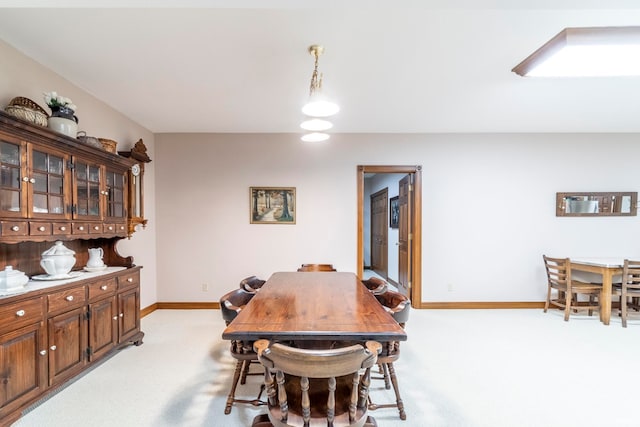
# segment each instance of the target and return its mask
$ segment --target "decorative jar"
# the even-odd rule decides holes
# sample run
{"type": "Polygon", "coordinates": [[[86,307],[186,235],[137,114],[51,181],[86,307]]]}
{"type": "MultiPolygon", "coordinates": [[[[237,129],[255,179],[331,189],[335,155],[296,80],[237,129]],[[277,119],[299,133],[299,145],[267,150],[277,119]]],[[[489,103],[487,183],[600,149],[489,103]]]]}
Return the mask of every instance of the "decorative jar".
{"type": "Polygon", "coordinates": [[[51,106],[52,113],[48,120],[48,128],[55,131],[71,137],[75,139],[78,131],[78,119],[73,109],[64,106],[51,106]]]}

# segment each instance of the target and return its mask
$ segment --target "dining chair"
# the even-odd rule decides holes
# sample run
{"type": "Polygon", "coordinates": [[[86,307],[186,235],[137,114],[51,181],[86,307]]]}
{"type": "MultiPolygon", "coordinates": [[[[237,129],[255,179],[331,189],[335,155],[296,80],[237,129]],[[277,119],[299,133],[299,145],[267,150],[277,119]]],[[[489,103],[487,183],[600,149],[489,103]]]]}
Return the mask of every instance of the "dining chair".
{"type": "Polygon", "coordinates": [[[620,302],[621,322],[623,327],[627,328],[628,311],[630,307],[637,311],[640,310],[640,306],[638,303],[638,299],[640,296],[640,261],[624,259],[622,278],[621,283],[613,283],[612,294],[620,296],[620,302]]]}
{"type": "Polygon", "coordinates": [[[253,293],[257,292],[263,286],[266,281],[259,278],[255,276],[250,276],[240,281],[240,288],[248,292],[253,293]]]}
{"type": "Polygon", "coordinates": [[[360,426],[373,427],[377,426],[375,419],[367,414],[367,399],[370,382],[370,369],[375,364],[381,347],[380,343],[373,341],[332,349],[303,349],[267,340],[259,340],[254,343],[254,348],[264,369],[265,383],[268,399],[268,414],[254,418],[253,427],[322,425],[329,426],[360,426]]]}
{"type": "Polygon", "coordinates": [[[593,309],[599,309],[599,295],[602,289],[602,285],[598,283],[590,283],[573,280],[571,273],[571,263],[569,258],[554,258],[543,255],[543,259],[547,276],[547,296],[544,311],[546,313],[550,305],[555,306],[564,310],[564,320],[568,321],[572,310],[587,310],[590,317],[593,313],[593,309]],[[578,301],[578,295],[588,295],[588,301],[578,301]],[[554,288],[557,292],[557,296],[554,300],[551,295],[554,288]]]}
{"type": "Polygon", "coordinates": [[[332,264],[302,264],[302,266],[296,270],[299,272],[332,272],[336,271],[332,264]]]}
{"type": "Polygon", "coordinates": [[[375,277],[370,277],[372,278],[361,280],[361,281],[374,295],[381,294],[387,291],[388,287],[388,283],[382,279],[375,277]]]}
{"type": "MultiPolygon", "coordinates": [[[[236,399],[235,394],[238,384],[245,384],[247,375],[259,375],[259,373],[251,373],[250,370],[251,363],[258,363],[258,359],[257,355],[253,349],[253,342],[249,341],[232,340],[230,347],[230,354],[236,361],[235,369],[230,391],[227,398],[224,413],[229,414],[234,403],[246,403],[255,406],[266,405],[265,401],[261,400],[261,396],[264,389],[262,384],[259,393],[256,399],[251,400],[243,399],[236,399]]],[[[248,292],[243,289],[235,289],[222,296],[219,301],[222,316],[227,326],[234,320],[244,307],[253,297],[255,293],[248,292]]]]}
{"type": "MultiPolygon", "coordinates": [[[[391,403],[377,404],[373,402],[370,393],[368,407],[371,411],[382,408],[397,408],[399,413],[400,419],[406,420],[406,413],[404,407],[403,401],[400,394],[398,381],[395,370],[394,364],[400,357],[400,341],[381,342],[382,346],[381,352],[378,356],[378,365],[382,377],[371,377],[374,379],[383,379],[385,383],[385,389],[389,389],[393,386],[396,399],[396,403],[391,403]]],[[[403,294],[389,290],[383,293],[375,295],[377,300],[403,329],[409,317],[410,307],[410,300],[403,294]]]]}

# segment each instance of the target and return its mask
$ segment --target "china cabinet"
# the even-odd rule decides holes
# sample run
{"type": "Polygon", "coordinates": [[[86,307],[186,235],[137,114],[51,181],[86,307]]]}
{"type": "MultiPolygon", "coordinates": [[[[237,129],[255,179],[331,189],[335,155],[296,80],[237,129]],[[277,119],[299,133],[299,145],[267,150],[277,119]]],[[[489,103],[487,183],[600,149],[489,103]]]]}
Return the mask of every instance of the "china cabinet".
{"type": "Polygon", "coordinates": [[[119,255],[116,243],[130,235],[129,226],[131,201],[129,196],[131,170],[140,160],[115,154],[0,112],[0,271],[10,266],[32,278],[23,289],[0,292],[0,383],[0,425],[9,425],[21,416],[21,412],[119,348],[129,344],[141,345],[144,335],[140,328],[140,266],[134,265],[133,258],[119,255]],[[52,281],[41,265],[42,254],[51,248],[54,241],[63,241],[65,247],[75,252],[75,263],[68,278],[52,281]],[[90,254],[98,251],[102,256],[105,268],[86,268],[90,254]]]}

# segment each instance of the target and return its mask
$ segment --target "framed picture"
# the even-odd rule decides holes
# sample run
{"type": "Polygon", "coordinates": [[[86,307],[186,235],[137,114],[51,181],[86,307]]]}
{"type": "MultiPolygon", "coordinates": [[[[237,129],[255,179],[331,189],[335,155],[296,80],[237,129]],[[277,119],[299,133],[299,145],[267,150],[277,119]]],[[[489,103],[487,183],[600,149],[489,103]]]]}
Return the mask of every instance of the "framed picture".
{"type": "Polygon", "coordinates": [[[399,216],[399,196],[396,196],[390,199],[390,228],[398,228],[399,216]]]}
{"type": "Polygon", "coordinates": [[[296,191],[295,187],[250,187],[250,224],[296,224],[296,191]]]}

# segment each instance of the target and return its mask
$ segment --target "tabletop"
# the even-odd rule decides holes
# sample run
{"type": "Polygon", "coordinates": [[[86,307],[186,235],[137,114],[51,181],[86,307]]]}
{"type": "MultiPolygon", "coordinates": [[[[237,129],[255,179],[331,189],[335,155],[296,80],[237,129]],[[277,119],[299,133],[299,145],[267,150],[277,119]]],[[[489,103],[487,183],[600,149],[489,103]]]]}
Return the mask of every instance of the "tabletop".
{"type": "Polygon", "coordinates": [[[403,341],[407,339],[406,333],[363,284],[354,273],[340,272],[277,272],[272,275],[257,293],[225,330],[222,335],[223,339],[255,340],[263,338],[273,340],[310,340],[315,341],[326,340],[355,341],[375,340],[380,341],[403,341]]]}

